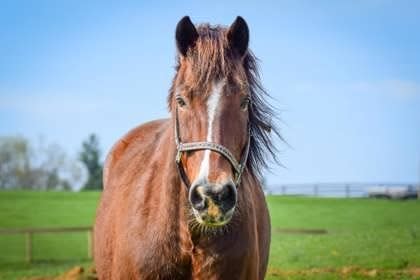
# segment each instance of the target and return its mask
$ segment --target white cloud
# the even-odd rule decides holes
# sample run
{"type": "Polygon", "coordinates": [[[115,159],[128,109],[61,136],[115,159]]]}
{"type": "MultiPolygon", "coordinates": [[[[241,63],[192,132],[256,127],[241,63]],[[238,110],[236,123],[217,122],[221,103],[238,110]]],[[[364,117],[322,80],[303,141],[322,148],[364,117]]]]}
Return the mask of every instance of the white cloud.
{"type": "Polygon", "coordinates": [[[407,98],[411,98],[415,96],[420,96],[420,84],[414,81],[405,80],[401,80],[395,79],[397,80],[385,80],[377,81],[361,82],[353,84],[351,88],[356,91],[360,92],[373,93],[379,93],[407,98]]]}
{"type": "Polygon", "coordinates": [[[113,107],[113,100],[105,97],[101,98],[97,98],[96,96],[84,96],[65,93],[61,94],[56,93],[50,94],[42,93],[44,94],[2,94],[0,97],[0,109],[6,109],[30,115],[36,115],[40,116],[49,115],[78,114],[85,114],[93,111],[94,110],[108,110],[113,107]]]}
{"type": "Polygon", "coordinates": [[[132,94],[128,94],[125,98],[121,98],[118,94],[97,93],[93,94],[60,92],[32,92],[29,94],[18,92],[0,92],[0,110],[18,113],[26,117],[32,117],[37,119],[57,121],[59,119],[65,119],[66,117],[77,118],[82,117],[86,119],[99,116],[105,116],[108,118],[112,116],[124,117],[135,116],[142,118],[148,115],[143,113],[149,111],[151,106],[161,114],[166,114],[166,104],[161,102],[161,106],[154,104],[156,100],[150,99],[145,101],[139,96],[132,94]]]}
{"type": "Polygon", "coordinates": [[[396,79],[390,79],[388,80],[379,80],[363,81],[347,83],[340,83],[334,82],[330,83],[304,82],[295,86],[294,88],[297,92],[306,93],[332,92],[350,94],[360,93],[361,94],[366,94],[385,95],[410,100],[420,96],[420,83],[416,81],[396,79]]]}

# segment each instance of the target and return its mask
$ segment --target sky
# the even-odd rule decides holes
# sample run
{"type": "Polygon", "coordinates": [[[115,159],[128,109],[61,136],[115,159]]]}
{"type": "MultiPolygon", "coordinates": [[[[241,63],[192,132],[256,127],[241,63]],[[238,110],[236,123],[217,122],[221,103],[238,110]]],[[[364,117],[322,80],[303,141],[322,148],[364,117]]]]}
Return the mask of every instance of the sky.
{"type": "Polygon", "coordinates": [[[270,101],[278,110],[278,125],[288,145],[276,140],[280,160],[284,167],[272,163],[270,170],[265,173],[268,184],[338,182],[418,182],[420,177],[420,22],[418,1],[212,1],[4,1],[0,1],[0,136],[21,135],[32,141],[43,138],[62,146],[70,156],[76,156],[81,148],[81,143],[92,132],[99,136],[104,157],[115,142],[130,129],[149,120],[168,117],[166,98],[174,72],[176,51],[174,37],[175,26],[182,16],[189,15],[194,23],[204,23],[230,25],[238,14],[244,17],[250,27],[250,47],[259,59],[263,84],[272,97],[270,101]]]}

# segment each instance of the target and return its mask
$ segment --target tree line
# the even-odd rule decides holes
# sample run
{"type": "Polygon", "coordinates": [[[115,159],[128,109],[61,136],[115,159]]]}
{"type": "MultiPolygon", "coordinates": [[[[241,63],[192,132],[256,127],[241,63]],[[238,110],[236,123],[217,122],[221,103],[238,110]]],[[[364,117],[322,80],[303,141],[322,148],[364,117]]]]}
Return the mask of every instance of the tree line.
{"type": "Polygon", "coordinates": [[[6,136],[0,137],[0,189],[19,189],[42,190],[73,190],[77,189],[86,190],[98,190],[102,189],[102,174],[103,164],[101,161],[101,151],[98,137],[94,134],[91,134],[82,142],[80,150],[75,158],[69,157],[58,144],[48,144],[41,140],[36,144],[30,143],[28,139],[20,136],[6,136]]]}

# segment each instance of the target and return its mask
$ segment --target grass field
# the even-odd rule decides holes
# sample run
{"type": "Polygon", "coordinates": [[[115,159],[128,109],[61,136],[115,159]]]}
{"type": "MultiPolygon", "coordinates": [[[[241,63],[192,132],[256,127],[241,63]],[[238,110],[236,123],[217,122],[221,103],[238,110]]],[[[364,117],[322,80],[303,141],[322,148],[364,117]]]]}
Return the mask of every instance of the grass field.
{"type": "MultiPolygon", "coordinates": [[[[358,199],[311,198],[270,196],[268,200],[272,221],[272,239],[268,279],[361,279],[375,276],[379,279],[417,279],[420,275],[420,201],[398,201],[358,199]],[[329,233],[321,235],[297,234],[287,234],[280,232],[281,228],[326,229],[329,233]]],[[[36,227],[83,226],[92,224],[99,193],[91,192],[80,193],[40,192],[0,192],[0,228],[36,227]]],[[[24,264],[24,236],[0,236],[0,279],[19,279],[29,276],[56,275],[76,265],[88,266],[86,242],[87,237],[85,233],[75,234],[52,234],[36,236],[34,240],[34,257],[36,261],[32,264],[24,264]]]]}

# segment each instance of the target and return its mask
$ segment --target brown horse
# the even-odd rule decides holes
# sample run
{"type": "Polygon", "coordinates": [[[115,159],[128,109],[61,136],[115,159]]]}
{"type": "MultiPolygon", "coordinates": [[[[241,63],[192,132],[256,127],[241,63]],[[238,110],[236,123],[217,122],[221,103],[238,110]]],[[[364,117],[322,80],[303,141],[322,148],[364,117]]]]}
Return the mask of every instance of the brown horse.
{"type": "Polygon", "coordinates": [[[95,262],[99,279],[263,279],[267,268],[270,240],[270,222],[266,203],[259,179],[263,168],[267,166],[265,159],[267,153],[274,155],[270,137],[272,109],[265,101],[265,92],[260,85],[255,56],[248,50],[249,32],[246,22],[239,16],[229,28],[205,24],[195,27],[187,16],[178,23],[176,30],[176,40],[178,52],[178,63],[168,99],[168,105],[172,118],[153,121],[135,128],[117,142],[108,156],[104,170],[104,188],[97,214],[95,226],[95,262]]]}

